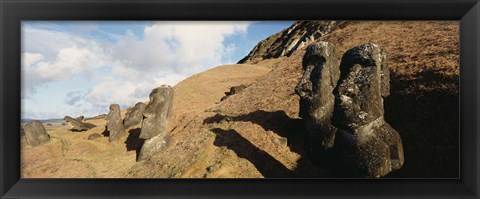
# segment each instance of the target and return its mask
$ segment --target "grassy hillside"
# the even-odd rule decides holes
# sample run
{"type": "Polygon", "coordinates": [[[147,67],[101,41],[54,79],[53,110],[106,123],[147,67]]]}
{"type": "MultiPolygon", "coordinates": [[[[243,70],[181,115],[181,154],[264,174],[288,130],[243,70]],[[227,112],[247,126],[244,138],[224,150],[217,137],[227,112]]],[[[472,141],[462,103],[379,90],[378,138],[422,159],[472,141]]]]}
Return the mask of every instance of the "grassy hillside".
{"type": "MultiPolygon", "coordinates": [[[[135,163],[135,151],[141,143],[137,138],[139,129],[133,129],[125,142],[110,144],[104,137],[94,141],[84,140],[89,133],[73,134],[60,128],[53,135],[61,138],[33,150],[27,147],[24,151],[30,153],[22,157],[24,176],[31,177],[75,175],[71,172],[64,175],[65,170],[52,171],[48,174],[37,172],[49,168],[67,166],[68,170],[83,168],[79,162],[104,165],[123,164],[105,173],[112,177],[157,178],[172,177],[209,177],[249,178],[264,177],[332,177],[332,173],[313,165],[303,151],[303,126],[298,114],[298,97],[293,91],[302,74],[301,63],[305,50],[304,46],[288,57],[264,60],[252,65],[242,64],[221,66],[190,77],[175,86],[173,116],[168,125],[174,141],[171,146],[148,161],[135,163]],[[82,161],[58,163],[62,156],[57,155],[63,139],[68,139],[69,145],[64,154],[74,153],[94,154],[99,158],[92,158],[88,155],[75,157],[82,161]],[[246,89],[220,102],[228,88],[242,84],[249,85],[246,89]],[[97,151],[89,153],[92,143],[98,144],[97,151]],[[33,161],[43,156],[49,161],[44,163],[33,161]],[[107,148],[118,145],[117,149],[107,148]],[[114,154],[105,155],[114,150],[114,154]]],[[[405,153],[405,165],[399,170],[392,173],[386,177],[458,177],[459,129],[459,22],[422,21],[406,22],[395,21],[363,22],[348,22],[321,39],[333,43],[340,55],[350,48],[365,43],[372,42],[383,46],[388,54],[388,62],[391,73],[391,95],[385,99],[385,119],[402,137],[405,153]]],[[[103,166],[85,167],[83,171],[74,173],[83,177],[106,177],[102,172],[103,166]]],[[[98,120],[99,126],[104,125],[104,120],[98,120]]],[[[96,128],[90,131],[100,131],[96,128]]]]}

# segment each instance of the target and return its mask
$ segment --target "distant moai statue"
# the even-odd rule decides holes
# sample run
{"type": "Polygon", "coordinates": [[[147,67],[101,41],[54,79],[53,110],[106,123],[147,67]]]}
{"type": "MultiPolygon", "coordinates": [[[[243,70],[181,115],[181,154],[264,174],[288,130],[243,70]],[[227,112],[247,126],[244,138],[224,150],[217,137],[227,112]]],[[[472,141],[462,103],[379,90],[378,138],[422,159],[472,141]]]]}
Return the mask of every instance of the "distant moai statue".
{"type": "Polygon", "coordinates": [[[147,105],[141,102],[139,102],[135,104],[134,107],[128,108],[124,118],[123,123],[125,129],[129,129],[133,127],[142,123],[143,119],[143,113],[147,105]]]}
{"type": "Polygon", "coordinates": [[[83,116],[76,119],[69,116],[65,116],[63,120],[67,122],[71,125],[73,126],[72,130],[79,131],[85,131],[95,127],[95,125],[87,123],[82,122],[83,118],[83,116]],[[80,119],[82,120],[79,120],[80,119]]]}
{"type": "Polygon", "coordinates": [[[76,118],[75,119],[81,122],[85,121],[84,120],[84,116],[82,115],[76,118]]]}
{"type": "Polygon", "coordinates": [[[404,159],[402,142],[399,134],[384,119],[384,111],[383,98],[389,96],[389,71],[386,60],[386,54],[383,48],[376,44],[369,43],[355,47],[347,51],[342,58],[340,66],[341,76],[338,84],[334,91],[335,99],[335,103],[332,121],[337,130],[335,145],[336,151],[342,162],[354,175],[366,177],[381,177],[387,174],[394,169],[398,169],[403,165],[404,159]]]}
{"type": "Polygon", "coordinates": [[[50,137],[47,133],[45,128],[41,122],[37,120],[33,120],[25,124],[23,127],[27,144],[34,147],[35,146],[41,145],[48,142],[50,139],[50,137]]]}
{"type": "Polygon", "coordinates": [[[331,119],[334,107],[334,98],[333,91],[336,86],[340,75],[339,66],[339,60],[336,54],[334,45],[327,42],[318,42],[308,47],[304,56],[302,64],[304,73],[298,84],[295,88],[295,92],[300,96],[300,100],[299,104],[300,108],[299,116],[303,118],[306,128],[306,148],[310,155],[315,158],[319,156],[324,156],[326,151],[331,150],[334,144],[335,138],[335,134],[337,130],[331,123],[331,119]]]}
{"type": "Polygon", "coordinates": [[[151,158],[154,154],[159,152],[169,145],[170,141],[170,136],[167,131],[168,121],[172,114],[173,100],[173,88],[167,85],[163,85],[159,87],[154,89],[153,89],[149,96],[150,100],[143,113],[144,119],[143,119],[141,132],[139,137],[143,139],[147,139],[143,145],[140,151],[139,156],[137,159],[139,161],[145,160],[151,158]]]}
{"type": "Polygon", "coordinates": [[[109,140],[110,142],[120,140],[125,134],[125,130],[123,124],[122,118],[121,117],[120,108],[118,104],[111,104],[109,108],[109,112],[106,119],[107,121],[107,131],[109,131],[109,140]]]}

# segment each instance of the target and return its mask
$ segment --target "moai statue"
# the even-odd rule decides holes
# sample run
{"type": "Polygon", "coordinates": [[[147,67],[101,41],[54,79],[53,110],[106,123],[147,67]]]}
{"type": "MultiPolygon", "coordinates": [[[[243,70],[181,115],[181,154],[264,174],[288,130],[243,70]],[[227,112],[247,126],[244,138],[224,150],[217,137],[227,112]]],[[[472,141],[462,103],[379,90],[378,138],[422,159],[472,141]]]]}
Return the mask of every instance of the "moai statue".
{"type": "Polygon", "coordinates": [[[304,73],[298,84],[295,88],[295,92],[300,96],[300,109],[299,116],[303,119],[306,126],[306,149],[315,160],[319,156],[325,157],[325,152],[330,151],[334,145],[336,129],[331,123],[331,119],[334,107],[334,98],[333,91],[336,86],[340,75],[339,66],[339,60],[336,54],[334,45],[326,42],[318,42],[308,47],[303,58],[303,67],[304,73]]]}
{"type": "Polygon", "coordinates": [[[123,121],[123,124],[125,129],[129,129],[133,127],[142,123],[143,119],[143,113],[147,105],[141,102],[137,102],[134,107],[128,109],[125,115],[125,117],[123,121]]]}
{"type": "Polygon", "coordinates": [[[120,140],[125,134],[125,130],[123,126],[123,123],[120,112],[120,108],[118,104],[111,104],[109,108],[109,112],[106,119],[107,121],[107,131],[109,131],[109,140],[110,142],[120,140]]]}
{"type": "Polygon", "coordinates": [[[147,139],[143,145],[139,154],[138,161],[146,160],[165,148],[169,144],[170,140],[170,136],[167,131],[168,121],[172,114],[173,98],[173,88],[166,85],[161,85],[163,86],[153,89],[149,97],[150,100],[143,113],[144,119],[143,119],[141,132],[139,137],[143,139],[147,139]]]}
{"type": "Polygon", "coordinates": [[[45,128],[41,122],[37,120],[33,120],[25,124],[23,127],[27,144],[34,147],[35,146],[41,145],[48,142],[50,140],[50,136],[47,133],[45,128]]]}
{"type": "Polygon", "coordinates": [[[342,162],[354,175],[366,177],[381,177],[387,174],[394,169],[398,169],[402,166],[404,161],[402,141],[397,131],[392,128],[384,119],[384,111],[383,98],[389,96],[389,72],[386,60],[386,54],[382,47],[375,44],[370,43],[355,47],[347,51],[342,58],[340,66],[341,76],[338,85],[334,91],[335,99],[334,113],[332,119],[333,124],[337,129],[335,147],[342,162]]]}
{"type": "Polygon", "coordinates": [[[67,122],[71,125],[73,126],[72,130],[77,131],[85,131],[95,127],[96,126],[92,124],[88,124],[81,121],[83,120],[83,118],[79,118],[75,119],[69,116],[65,116],[63,120],[67,122]],[[81,119],[82,119],[82,120],[78,120],[81,119]]]}

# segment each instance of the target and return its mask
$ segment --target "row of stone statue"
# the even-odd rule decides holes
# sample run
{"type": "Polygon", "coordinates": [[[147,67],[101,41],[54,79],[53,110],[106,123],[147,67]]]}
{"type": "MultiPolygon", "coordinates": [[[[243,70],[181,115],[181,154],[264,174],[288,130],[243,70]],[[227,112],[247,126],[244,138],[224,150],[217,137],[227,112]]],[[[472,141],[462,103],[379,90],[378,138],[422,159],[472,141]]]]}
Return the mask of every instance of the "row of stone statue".
{"type": "Polygon", "coordinates": [[[146,139],[137,158],[137,161],[148,159],[168,145],[170,141],[170,136],[167,129],[168,121],[172,114],[173,98],[173,88],[169,86],[163,85],[163,86],[153,89],[149,96],[150,100],[147,106],[141,102],[137,103],[134,107],[128,109],[123,121],[120,112],[120,108],[118,104],[114,104],[110,105],[110,109],[106,118],[107,122],[106,128],[109,133],[109,142],[120,140],[124,137],[128,129],[135,127],[141,124],[141,131],[139,137],[141,139],[146,139]]]}
{"type": "MultiPolygon", "coordinates": [[[[127,131],[132,128],[140,125],[141,131],[139,138],[145,140],[136,161],[148,159],[168,145],[170,141],[170,136],[167,129],[168,121],[172,114],[173,98],[173,88],[169,86],[164,85],[154,89],[149,96],[150,100],[148,105],[141,102],[137,103],[134,107],[128,109],[122,121],[119,104],[110,104],[108,116],[102,118],[107,120],[106,129],[110,142],[124,140],[127,131]]],[[[21,136],[25,135],[27,143],[31,146],[36,146],[48,142],[50,138],[41,122],[36,120],[27,123],[21,127],[21,136]]],[[[70,124],[73,131],[86,131],[97,126],[84,122],[83,115],[77,118],[73,118],[65,115],[64,120],[70,124]]],[[[103,136],[97,133],[94,133],[88,136],[88,139],[95,139],[103,136]]]]}
{"type": "MultiPolygon", "coordinates": [[[[138,161],[144,160],[149,158],[169,144],[170,138],[169,134],[167,131],[168,120],[171,116],[173,101],[173,88],[167,85],[163,85],[154,89],[153,89],[149,96],[150,100],[148,105],[141,102],[136,103],[134,107],[128,108],[123,121],[121,115],[120,106],[117,104],[111,104],[109,107],[109,113],[103,117],[106,121],[106,129],[109,141],[112,142],[122,140],[130,129],[137,127],[142,128],[138,139],[144,139],[145,141],[137,158],[138,161]]],[[[63,119],[68,122],[73,126],[72,130],[81,131],[87,130],[94,127],[82,121],[83,118],[74,118],[67,116],[63,119]]],[[[93,139],[101,137],[101,135],[93,133],[87,139],[93,139]]]]}
{"type": "Polygon", "coordinates": [[[398,169],[403,165],[404,159],[402,142],[399,134],[384,119],[384,110],[383,99],[389,95],[389,71],[386,60],[386,52],[380,45],[370,43],[357,46],[347,51],[339,61],[333,44],[325,42],[319,42],[308,47],[302,62],[304,73],[299,83],[295,88],[295,92],[300,96],[300,108],[299,115],[304,121],[306,128],[306,148],[316,162],[325,165],[332,165],[349,173],[348,176],[379,177],[384,176],[394,169],[398,169]]]}

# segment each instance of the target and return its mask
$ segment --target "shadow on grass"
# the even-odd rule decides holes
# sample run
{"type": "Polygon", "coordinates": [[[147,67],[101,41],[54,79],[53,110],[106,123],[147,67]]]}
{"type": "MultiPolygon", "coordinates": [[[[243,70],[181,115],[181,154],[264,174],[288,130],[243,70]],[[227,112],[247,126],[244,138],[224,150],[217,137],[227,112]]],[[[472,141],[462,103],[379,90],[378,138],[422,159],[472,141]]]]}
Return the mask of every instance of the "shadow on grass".
{"type": "Polygon", "coordinates": [[[244,158],[250,161],[265,178],[284,178],[291,177],[316,178],[327,177],[327,172],[321,170],[312,163],[303,149],[304,141],[304,125],[300,119],[293,119],[287,116],[284,111],[266,112],[268,111],[258,110],[245,115],[237,116],[229,116],[218,114],[204,120],[204,124],[220,123],[224,121],[240,121],[251,122],[260,125],[267,131],[271,131],[288,140],[288,146],[290,150],[301,155],[301,157],[297,162],[297,166],[294,170],[290,170],[277,160],[265,151],[257,147],[235,130],[231,129],[226,130],[218,128],[211,129],[216,135],[214,144],[219,147],[224,146],[234,151],[239,157],[244,158]]]}
{"type": "Polygon", "coordinates": [[[138,159],[138,156],[143,145],[145,141],[145,139],[139,138],[141,131],[141,129],[140,128],[137,128],[129,130],[128,136],[125,142],[124,142],[126,145],[127,151],[130,151],[135,150],[136,152],[136,156],[138,159]]]}

